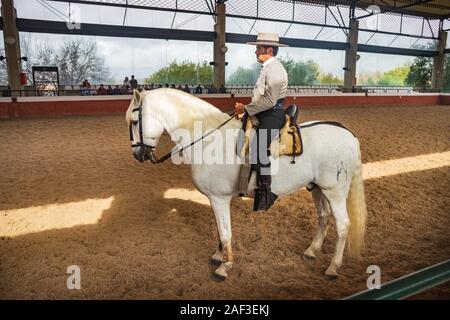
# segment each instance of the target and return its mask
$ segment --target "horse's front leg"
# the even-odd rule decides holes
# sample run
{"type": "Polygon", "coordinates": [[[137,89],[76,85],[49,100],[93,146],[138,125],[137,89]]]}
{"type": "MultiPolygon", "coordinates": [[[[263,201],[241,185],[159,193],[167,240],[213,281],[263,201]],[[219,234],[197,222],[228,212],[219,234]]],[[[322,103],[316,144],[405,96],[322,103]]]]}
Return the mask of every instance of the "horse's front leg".
{"type": "Polygon", "coordinates": [[[232,236],[230,214],[230,206],[231,196],[211,196],[209,199],[215,216],[220,240],[219,248],[213,256],[213,260],[220,261],[220,266],[215,271],[213,277],[218,280],[225,280],[228,276],[228,271],[232,268],[233,262],[233,256],[231,244],[232,236]]]}

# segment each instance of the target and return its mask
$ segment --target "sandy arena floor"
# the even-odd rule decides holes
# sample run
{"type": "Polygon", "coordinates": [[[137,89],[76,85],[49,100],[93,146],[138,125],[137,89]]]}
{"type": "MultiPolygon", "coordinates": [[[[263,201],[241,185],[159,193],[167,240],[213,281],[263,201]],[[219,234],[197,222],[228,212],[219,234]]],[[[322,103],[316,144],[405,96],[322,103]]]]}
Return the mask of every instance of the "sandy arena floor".
{"type": "MultiPolygon", "coordinates": [[[[267,213],[252,213],[250,200],[234,199],[232,203],[233,242],[236,259],[228,280],[219,284],[210,278],[214,268],[207,263],[217,245],[217,232],[210,207],[196,192],[190,180],[189,166],[174,166],[169,162],[156,166],[138,163],[133,159],[129,145],[128,131],[123,116],[66,117],[0,121],[0,299],[69,299],[74,298],[121,299],[338,299],[365,289],[368,265],[376,264],[380,266],[384,282],[450,258],[450,121],[449,106],[391,107],[385,106],[302,110],[301,121],[319,119],[341,121],[360,138],[363,160],[368,170],[365,183],[369,214],[366,244],[361,261],[345,258],[338,281],[326,281],[323,274],[330,261],[335,243],[334,224],[325,241],[322,254],[312,263],[303,262],[301,255],[310,243],[317,226],[316,214],[310,194],[303,189],[280,201],[267,213]],[[68,290],[66,269],[70,264],[81,267],[81,290],[68,290]]],[[[450,282],[414,298],[450,298],[450,282]]],[[[159,154],[169,150],[171,146],[166,135],[160,143],[159,154]]]]}

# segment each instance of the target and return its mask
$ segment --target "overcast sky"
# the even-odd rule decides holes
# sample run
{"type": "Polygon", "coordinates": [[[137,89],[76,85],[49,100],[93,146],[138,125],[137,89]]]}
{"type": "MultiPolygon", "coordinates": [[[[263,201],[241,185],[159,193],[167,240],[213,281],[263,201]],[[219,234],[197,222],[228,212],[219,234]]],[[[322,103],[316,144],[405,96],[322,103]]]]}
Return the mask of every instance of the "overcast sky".
{"type": "MultiPolygon", "coordinates": [[[[126,75],[135,74],[137,79],[143,79],[164,66],[174,60],[212,61],[213,53],[213,44],[208,42],[179,41],[171,40],[113,38],[107,37],[94,37],[98,47],[98,52],[104,56],[114,78],[119,81],[126,75]]],[[[170,28],[173,22],[173,28],[212,31],[213,21],[211,16],[187,14],[177,14],[174,20],[174,14],[169,12],[127,9],[125,25],[170,28]]],[[[312,59],[319,64],[321,72],[330,73],[343,77],[344,51],[336,51],[294,48],[280,48],[279,56],[289,56],[297,60],[305,60],[312,59]]],[[[46,9],[44,0],[15,0],[15,4],[19,17],[61,21],[63,17],[68,11],[68,4],[46,1],[59,11],[46,9]]],[[[411,62],[413,58],[401,56],[360,53],[361,58],[358,62],[358,73],[364,73],[385,71],[411,62]]],[[[321,28],[301,25],[293,25],[288,29],[289,24],[257,21],[251,33],[255,34],[262,31],[277,32],[280,36],[284,35],[287,29],[286,37],[311,39],[316,37],[321,28]]],[[[79,6],[82,22],[122,25],[125,9],[83,5],[79,6]]],[[[249,45],[239,44],[227,44],[229,49],[226,55],[227,66],[226,71],[227,76],[234,72],[239,66],[248,66],[255,62],[254,47],[249,45]]],[[[380,45],[387,45],[394,39],[394,46],[408,47],[416,39],[404,37],[398,37],[395,41],[394,36],[378,34],[371,38],[369,44],[380,45]]],[[[254,20],[227,18],[227,32],[248,33],[254,20]]],[[[318,39],[332,41],[345,41],[345,34],[339,29],[325,28],[319,35],[318,39]]],[[[57,46],[69,36],[65,35],[35,34],[31,34],[32,40],[47,40],[57,46]]],[[[372,34],[360,32],[360,43],[365,43],[372,34]]]]}

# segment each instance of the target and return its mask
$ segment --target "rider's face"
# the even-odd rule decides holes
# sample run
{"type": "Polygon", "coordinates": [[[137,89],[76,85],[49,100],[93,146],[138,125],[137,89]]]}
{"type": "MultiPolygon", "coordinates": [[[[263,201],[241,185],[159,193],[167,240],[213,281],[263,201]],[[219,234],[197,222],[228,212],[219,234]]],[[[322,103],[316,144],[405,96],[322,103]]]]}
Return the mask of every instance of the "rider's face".
{"type": "Polygon", "coordinates": [[[272,56],[272,48],[268,48],[261,45],[257,45],[256,48],[255,52],[257,60],[260,63],[262,63],[272,56]]]}

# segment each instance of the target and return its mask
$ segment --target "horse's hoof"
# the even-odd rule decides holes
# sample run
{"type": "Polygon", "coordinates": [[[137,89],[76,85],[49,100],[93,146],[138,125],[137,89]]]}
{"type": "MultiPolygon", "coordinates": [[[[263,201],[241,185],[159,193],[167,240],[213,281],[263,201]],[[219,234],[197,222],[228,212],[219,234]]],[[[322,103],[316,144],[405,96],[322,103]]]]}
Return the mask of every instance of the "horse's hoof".
{"type": "Polygon", "coordinates": [[[219,282],[221,282],[227,279],[227,277],[223,275],[218,274],[214,272],[211,277],[214,281],[219,282]]]}
{"type": "Polygon", "coordinates": [[[333,268],[329,267],[331,268],[328,268],[325,272],[325,276],[327,280],[337,280],[338,276],[338,275],[337,271],[333,268]]]}
{"type": "Polygon", "coordinates": [[[213,277],[216,281],[221,281],[225,280],[228,276],[227,271],[228,271],[232,268],[233,262],[229,261],[229,262],[222,263],[214,272],[213,277]]]}
{"type": "Polygon", "coordinates": [[[302,255],[302,259],[307,262],[311,262],[315,260],[316,257],[314,256],[309,255],[305,253],[302,255]]]}
{"type": "Polygon", "coordinates": [[[209,260],[209,264],[215,266],[217,266],[221,264],[222,262],[222,261],[212,258],[209,260]]]}
{"type": "Polygon", "coordinates": [[[334,281],[338,279],[338,275],[336,274],[325,274],[325,277],[327,280],[334,281]]]}

